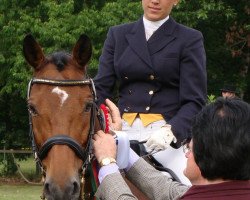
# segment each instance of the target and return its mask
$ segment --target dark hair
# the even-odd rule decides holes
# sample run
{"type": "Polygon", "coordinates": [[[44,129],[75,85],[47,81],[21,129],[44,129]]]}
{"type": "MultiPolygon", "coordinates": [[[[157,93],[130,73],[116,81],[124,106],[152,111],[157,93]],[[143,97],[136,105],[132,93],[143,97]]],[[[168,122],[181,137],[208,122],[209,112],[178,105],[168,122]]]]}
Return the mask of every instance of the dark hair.
{"type": "Polygon", "coordinates": [[[224,85],[223,88],[220,89],[222,93],[223,92],[227,92],[236,93],[236,87],[233,85],[224,85]]]}
{"type": "Polygon", "coordinates": [[[218,98],[215,102],[208,105],[194,118],[192,129],[194,158],[201,171],[203,177],[209,180],[214,180],[220,178],[226,180],[250,180],[250,105],[242,100],[236,99],[230,99],[218,98]]]}

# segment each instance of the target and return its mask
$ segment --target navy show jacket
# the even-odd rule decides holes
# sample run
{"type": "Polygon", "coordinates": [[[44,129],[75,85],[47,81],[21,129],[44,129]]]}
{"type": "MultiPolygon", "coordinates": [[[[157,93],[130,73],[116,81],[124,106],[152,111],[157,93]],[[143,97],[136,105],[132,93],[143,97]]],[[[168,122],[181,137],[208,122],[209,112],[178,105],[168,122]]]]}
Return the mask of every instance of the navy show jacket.
{"type": "Polygon", "coordinates": [[[200,32],[177,23],[170,17],[146,42],[144,26],[142,17],[137,22],[115,26],[110,28],[105,41],[100,61],[97,75],[94,79],[99,103],[103,103],[106,98],[111,98],[117,81],[119,89],[119,97],[118,106],[121,113],[158,113],[162,114],[167,123],[172,124],[172,130],[178,141],[175,146],[178,148],[183,140],[191,136],[190,130],[192,118],[202,109],[206,102],[207,91],[206,64],[206,56],[203,41],[203,37],[200,32]]]}

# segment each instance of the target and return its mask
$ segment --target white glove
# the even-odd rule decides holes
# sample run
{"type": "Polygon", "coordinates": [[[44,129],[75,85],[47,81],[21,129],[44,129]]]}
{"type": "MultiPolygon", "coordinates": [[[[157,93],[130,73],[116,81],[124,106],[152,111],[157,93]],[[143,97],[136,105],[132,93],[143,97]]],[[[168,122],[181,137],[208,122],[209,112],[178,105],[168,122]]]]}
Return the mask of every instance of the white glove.
{"type": "Polygon", "coordinates": [[[154,132],[150,135],[145,145],[146,145],[146,149],[148,152],[164,150],[168,148],[173,140],[174,144],[175,142],[176,144],[177,140],[174,135],[172,131],[171,130],[171,125],[169,125],[167,124],[154,132]]]}

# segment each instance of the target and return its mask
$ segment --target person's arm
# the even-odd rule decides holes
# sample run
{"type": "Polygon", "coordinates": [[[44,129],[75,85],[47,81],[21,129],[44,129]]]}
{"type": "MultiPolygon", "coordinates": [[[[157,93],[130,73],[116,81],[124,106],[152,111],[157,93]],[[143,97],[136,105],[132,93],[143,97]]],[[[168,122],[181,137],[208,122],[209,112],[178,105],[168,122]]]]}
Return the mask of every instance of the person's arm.
{"type": "MultiPolygon", "coordinates": [[[[114,173],[120,173],[119,170],[119,168],[117,164],[112,164],[105,166],[101,167],[99,171],[98,177],[100,184],[103,181],[106,176],[114,173]]],[[[130,148],[129,155],[129,159],[127,167],[124,169],[126,172],[130,170],[130,169],[134,164],[134,163],[138,161],[140,157],[131,149],[130,148]]]]}
{"type": "Polygon", "coordinates": [[[170,178],[169,178],[160,171],[156,170],[153,166],[149,165],[143,158],[141,158],[137,161],[136,161],[129,171],[126,174],[126,178],[128,178],[133,184],[137,186],[139,190],[143,191],[148,198],[149,196],[149,199],[170,199],[175,200],[180,198],[189,188],[189,187],[185,185],[178,182],[174,181],[170,178]]]}
{"type": "Polygon", "coordinates": [[[191,137],[191,122],[195,115],[205,106],[207,97],[207,83],[206,60],[206,55],[204,45],[204,40],[200,31],[193,30],[189,34],[187,41],[181,55],[180,72],[179,96],[180,108],[176,114],[170,119],[168,123],[172,126],[172,130],[174,134],[177,139],[177,143],[172,143],[172,147],[180,147],[182,142],[186,139],[191,137]]]}
{"type": "Polygon", "coordinates": [[[169,147],[170,145],[175,148],[179,148],[184,140],[191,137],[191,133],[190,131],[192,118],[200,111],[205,104],[207,95],[206,90],[207,83],[206,74],[206,56],[203,41],[203,37],[201,33],[195,30],[191,30],[185,42],[185,46],[181,52],[180,63],[180,72],[179,95],[179,101],[180,107],[177,113],[168,121],[168,113],[163,114],[164,117],[169,125],[165,126],[151,134],[147,141],[146,146],[148,151],[156,150],[163,150],[169,147]]]}
{"type": "MultiPolygon", "coordinates": [[[[145,161],[141,158],[132,150],[130,150],[129,164],[125,170],[126,172],[126,176],[128,179],[151,199],[176,199],[183,195],[187,191],[188,187],[180,183],[176,182],[164,175],[159,171],[155,169],[145,161]]],[[[114,162],[105,166],[102,166],[100,170],[99,175],[100,184],[97,191],[96,196],[101,199],[113,200],[120,199],[137,199],[132,193],[119,171],[118,167],[114,162]]],[[[115,154],[116,154],[114,138],[110,135],[99,131],[94,137],[93,144],[94,152],[99,163],[101,162],[103,158],[115,158],[115,154]]]]}
{"type": "Polygon", "coordinates": [[[94,78],[93,80],[94,80],[96,90],[98,99],[98,104],[104,103],[105,99],[108,98],[112,98],[115,85],[117,78],[115,73],[114,64],[115,44],[115,40],[114,40],[112,28],[110,28],[108,32],[106,40],[105,40],[101,56],[100,55],[98,70],[97,74],[94,78]]]}
{"type": "Polygon", "coordinates": [[[206,55],[203,42],[203,37],[201,33],[193,30],[189,35],[189,38],[182,53],[180,67],[180,90],[179,94],[180,108],[176,115],[168,122],[172,126],[172,130],[177,140],[177,147],[179,147],[182,141],[190,136],[191,121],[193,118],[202,108],[205,105],[207,96],[207,87],[206,64],[206,55]]]}
{"type": "Polygon", "coordinates": [[[98,199],[113,200],[135,200],[137,199],[132,193],[128,186],[121,175],[122,174],[117,173],[113,173],[113,174],[108,175],[102,182],[99,186],[95,195],[98,199]]]}
{"type": "Polygon", "coordinates": [[[125,182],[120,173],[117,164],[115,163],[116,155],[116,144],[115,140],[111,134],[106,134],[102,131],[98,131],[93,137],[93,148],[95,156],[97,160],[100,165],[105,164],[104,166],[101,166],[98,176],[100,183],[100,184],[96,193],[96,196],[101,199],[108,199],[112,200],[121,199],[136,199],[136,198],[132,193],[128,186],[125,182]],[[102,161],[106,159],[110,159],[114,163],[106,163],[106,164],[102,161]]]}
{"type": "MultiPolygon", "coordinates": [[[[105,166],[100,169],[98,177],[100,182],[100,184],[96,193],[96,196],[101,199],[112,200],[120,199],[133,200],[137,199],[132,193],[130,189],[124,180],[124,179],[120,173],[116,164],[111,164],[106,166],[105,166]]],[[[129,170],[133,165],[140,157],[134,152],[131,152],[134,150],[130,150],[129,163],[126,169],[127,170],[129,170]]]]}

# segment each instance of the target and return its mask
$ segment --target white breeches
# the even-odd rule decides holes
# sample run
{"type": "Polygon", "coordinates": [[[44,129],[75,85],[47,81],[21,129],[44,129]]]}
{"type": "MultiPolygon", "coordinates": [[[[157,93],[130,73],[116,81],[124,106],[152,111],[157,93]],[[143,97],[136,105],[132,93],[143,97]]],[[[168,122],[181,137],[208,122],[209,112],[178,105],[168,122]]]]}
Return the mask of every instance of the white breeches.
{"type": "MultiPolygon", "coordinates": [[[[165,150],[154,154],[153,153],[154,158],[159,162],[165,167],[170,169],[175,172],[175,173],[181,181],[183,183],[187,185],[192,185],[186,176],[184,176],[183,172],[186,167],[186,158],[182,148],[176,149],[170,147],[165,150]]],[[[140,119],[141,118],[136,118],[132,125],[130,127],[127,122],[123,120],[122,129],[124,131],[128,134],[129,140],[136,140],[141,141],[146,140],[148,136],[161,127],[166,124],[165,120],[160,120],[152,123],[145,127],[143,125],[140,119]]]]}

